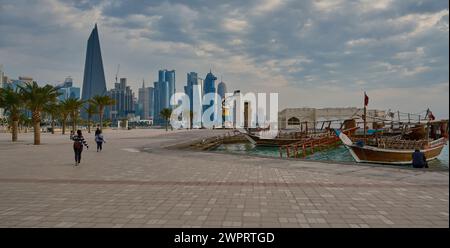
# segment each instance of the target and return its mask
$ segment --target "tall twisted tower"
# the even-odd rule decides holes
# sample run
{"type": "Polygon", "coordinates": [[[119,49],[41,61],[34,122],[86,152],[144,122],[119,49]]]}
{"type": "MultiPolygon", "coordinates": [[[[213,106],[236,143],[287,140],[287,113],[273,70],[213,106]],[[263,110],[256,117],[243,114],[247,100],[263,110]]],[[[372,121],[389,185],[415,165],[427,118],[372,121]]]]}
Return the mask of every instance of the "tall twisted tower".
{"type": "MultiPolygon", "coordinates": [[[[101,51],[98,33],[97,24],[96,24],[88,39],[87,44],[86,56],[84,74],[82,90],[82,100],[88,100],[96,95],[106,95],[106,84],[103,66],[101,51]]],[[[84,116],[84,113],[81,114],[84,116]]]]}

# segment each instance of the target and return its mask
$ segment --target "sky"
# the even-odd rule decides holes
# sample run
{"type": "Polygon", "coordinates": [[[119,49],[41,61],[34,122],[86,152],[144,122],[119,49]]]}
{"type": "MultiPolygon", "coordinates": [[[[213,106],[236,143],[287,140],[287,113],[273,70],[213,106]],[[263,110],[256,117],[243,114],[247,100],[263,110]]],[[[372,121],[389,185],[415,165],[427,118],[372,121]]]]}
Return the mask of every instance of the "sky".
{"type": "Polygon", "coordinates": [[[156,80],[158,69],[176,69],[176,90],[181,92],[186,82],[186,72],[196,71],[203,79],[210,70],[226,83],[229,91],[238,89],[244,92],[279,92],[279,110],[289,107],[362,107],[364,90],[370,98],[369,108],[417,113],[430,108],[437,117],[449,118],[449,1],[423,0],[396,1],[392,0],[370,0],[350,1],[336,0],[296,1],[269,0],[229,1],[195,0],[190,1],[60,0],[0,0],[0,62],[6,75],[12,78],[31,76],[41,84],[62,82],[67,75],[81,88],[87,41],[94,24],[98,24],[107,88],[112,89],[118,64],[120,64],[119,77],[126,77],[134,90],[141,86],[143,79],[149,87],[156,80]]]}

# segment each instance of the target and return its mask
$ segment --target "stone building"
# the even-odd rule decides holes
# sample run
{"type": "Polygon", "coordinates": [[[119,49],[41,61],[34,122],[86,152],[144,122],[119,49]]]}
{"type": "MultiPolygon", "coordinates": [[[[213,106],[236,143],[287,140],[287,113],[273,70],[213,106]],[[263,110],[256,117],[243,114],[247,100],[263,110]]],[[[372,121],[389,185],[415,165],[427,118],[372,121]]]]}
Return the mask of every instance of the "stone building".
{"type": "MultiPolygon", "coordinates": [[[[346,108],[324,108],[320,109],[312,108],[287,108],[279,112],[278,123],[279,121],[279,128],[284,129],[295,129],[300,128],[302,122],[308,122],[308,125],[312,125],[312,123],[316,123],[316,128],[321,128],[323,121],[333,121],[331,127],[340,127],[340,123],[347,119],[356,118],[358,122],[362,122],[363,109],[354,107],[348,107],[346,108]]],[[[372,127],[372,123],[375,121],[374,118],[369,118],[372,116],[380,117],[381,118],[385,116],[385,111],[381,110],[367,109],[367,121],[369,128],[372,127]]]]}

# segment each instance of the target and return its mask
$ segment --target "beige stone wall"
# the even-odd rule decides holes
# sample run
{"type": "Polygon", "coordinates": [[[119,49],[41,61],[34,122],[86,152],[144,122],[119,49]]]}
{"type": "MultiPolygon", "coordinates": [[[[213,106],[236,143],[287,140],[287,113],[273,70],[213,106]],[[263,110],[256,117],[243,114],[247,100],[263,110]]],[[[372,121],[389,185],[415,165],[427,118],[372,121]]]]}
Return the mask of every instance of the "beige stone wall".
{"type": "MultiPolygon", "coordinates": [[[[297,125],[289,125],[288,122],[293,117],[298,119],[302,122],[307,122],[311,123],[318,122],[317,127],[320,128],[322,124],[321,122],[331,120],[342,120],[353,118],[358,118],[360,122],[363,120],[357,116],[362,116],[363,112],[363,109],[359,109],[355,107],[350,107],[346,108],[325,108],[321,109],[309,108],[290,108],[282,110],[279,114],[279,127],[282,129],[295,129],[301,127],[297,125]]],[[[385,115],[385,111],[381,110],[368,110],[367,113],[368,116],[375,116],[382,117],[385,115]]],[[[369,128],[374,119],[368,117],[367,121],[370,125],[369,124],[369,128]]]]}

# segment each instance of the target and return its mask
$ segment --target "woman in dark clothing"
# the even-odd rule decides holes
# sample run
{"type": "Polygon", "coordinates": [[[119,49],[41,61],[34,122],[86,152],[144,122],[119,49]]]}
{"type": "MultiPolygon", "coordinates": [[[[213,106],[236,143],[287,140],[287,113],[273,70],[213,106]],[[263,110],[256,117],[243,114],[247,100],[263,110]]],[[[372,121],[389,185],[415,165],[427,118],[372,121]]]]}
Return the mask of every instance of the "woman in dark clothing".
{"type": "Polygon", "coordinates": [[[101,134],[101,131],[98,126],[95,132],[95,136],[97,136],[100,132],[101,134]]]}
{"type": "Polygon", "coordinates": [[[77,130],[77,135],[71,135],[70,139],[74,141],[73,147],[75,155],[75,166],[79,165],[79,164],[81,160],[81,154],[83,150],[83,145],[86,146],[87,149],[89,149],[88,145],[83,136],[81,130],[77,130]]]}
{"type": "Polygon", "coordinates": [[[415,149],[414,153],[412,154],[412,158],[413,164],[412,162],[413,168],[428,168],[428,165],[427,160],[424,153],[419,150],[420,149],[415,149]]]}

